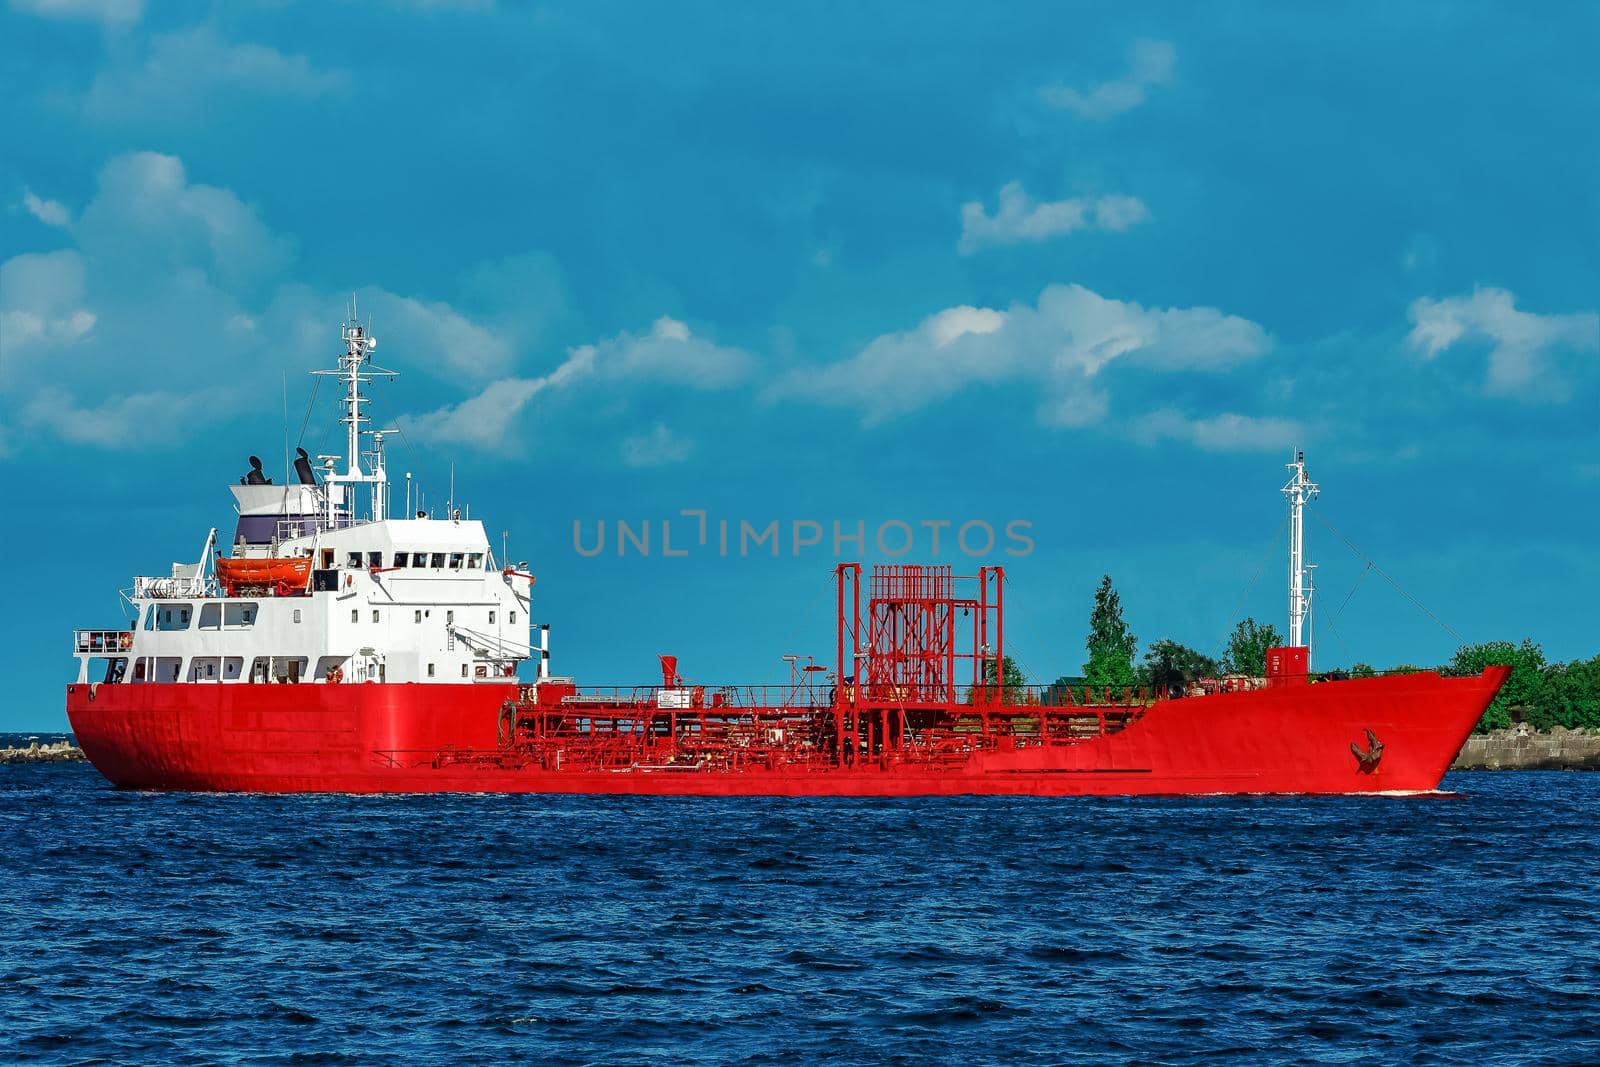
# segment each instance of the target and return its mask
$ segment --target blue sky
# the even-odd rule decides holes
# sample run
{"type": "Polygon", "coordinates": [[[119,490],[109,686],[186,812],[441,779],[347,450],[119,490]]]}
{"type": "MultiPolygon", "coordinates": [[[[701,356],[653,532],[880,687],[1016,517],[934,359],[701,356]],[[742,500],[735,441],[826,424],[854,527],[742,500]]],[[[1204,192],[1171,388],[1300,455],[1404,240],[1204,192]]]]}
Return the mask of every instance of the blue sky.
{"type": "MultiPolygon", "coordinates": [[[[401,378],[377,398],[415,447],[399,461],[441,503],[450,485],[533,568],[559,671],[596,684],[648,680],[662,651],[698,681],[776,679],[784,652],[829,653],[831,542],[792,554],[794,521],[868,527],[899,519],[918,535],[910,556],[975,566],[948,535],[964,522],[1028,522],[1033,552],[1009,558],[1010,645],[1035,678],[1078,670],[1092,586],[1111,572],[1135,633],[1215,650],[1237,609],[1283,626],[1282,465],[1298,443],[1324,487],[1308,537],[1319,572],[1319,664],[1445,661],[1456,640],[1379,579],[1323,522],[1332,524],[1468,640],[1533,637],[1559,659],[1600,651],[1600,142],[1599,11],[1591,5],[1396,4],[1334,12],[1317,5],[848,5],[142,4],[137,0],[13,0],[1,16],[0,461],[9,477],[3,728],[58,727],[70,629],[124,619],[114,591],[196,553],[209,525],[232,528],[228,485],[250,452],[277,457],[306,414],[312,367],[330,365],[352,289],[401,378]],[[587,557],[573,550],[573,522],[694,523],[681,510],[785,529],[781,556],[587,557]],[[924,523],[951,521],[936,557],[924,523]]],[[[304,436],[314,452],[337,415],[321,394],[304,436]]]]}

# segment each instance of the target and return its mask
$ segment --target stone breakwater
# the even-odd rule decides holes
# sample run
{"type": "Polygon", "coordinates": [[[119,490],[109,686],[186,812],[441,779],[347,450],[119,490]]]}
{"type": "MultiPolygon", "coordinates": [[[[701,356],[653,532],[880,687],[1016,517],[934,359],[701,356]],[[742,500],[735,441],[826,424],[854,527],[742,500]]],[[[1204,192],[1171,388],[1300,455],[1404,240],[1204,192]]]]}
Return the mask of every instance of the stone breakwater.
{"type": "Polygon", "coordinates": [[[67,741],[62,741],[41,745],[35,740],[25,747],[0,747],[0,764],[77,761],[84,759],[83,751],[67,741]]]}
{"type": "Polygon", "coordinates": [[[1452,770],[1600,770],[1600,731],[1556,727],[1547,732],[1536,732],[1523,725],[1470,737],[1452,766],[1452,770]]]}

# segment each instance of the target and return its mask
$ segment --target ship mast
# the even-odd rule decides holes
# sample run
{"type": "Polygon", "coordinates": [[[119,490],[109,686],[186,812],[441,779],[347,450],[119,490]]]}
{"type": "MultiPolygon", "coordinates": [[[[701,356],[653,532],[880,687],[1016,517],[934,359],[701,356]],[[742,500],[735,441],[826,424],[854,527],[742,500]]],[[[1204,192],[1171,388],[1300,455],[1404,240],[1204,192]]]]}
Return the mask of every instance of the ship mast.
{"type": "Polygon", "coordinates": [[[1281,491],[1288,497],[1290,513],[1289,606],[1289,647],[1309,647],[1309,643],[1303,637],[1310,604],[1307,579],[1309,569],[1304,562],[1303,525],[1305,503],[1319,495],[1319,486],[1310,480],[1307,474],[1303,450],[1296,450],[1293,461],[1286,466],[1292,477],[1281,491]]]}
{"type": "MultiPolygon", "coordinates": [[[[369,401],[361,392],[361,385],[380,374],[392,377],[397,373],[372,363],[370,354],[377,346],[377,341],[358,320],[355,300],[353,296],[349,318],[342,326],[342,338],[346,347],[340,356],[337,370],[312,372],[323,375],[334,375],[346,390],[342,405],[345,410],[340,420],[348,428],[345,472],[328,475],[327,482],[337,484],[371,486],[371,519],[380,522],[387,518],[387,478],[382,455],[382,433],[377,434],[375,462],[370,472],[363,470],[361,444],[362,424],[371,420],[362,413],[362,405],[369,401]]],[[[351,518],[355,518],[353,495],[347,502],[351,518]]]]}

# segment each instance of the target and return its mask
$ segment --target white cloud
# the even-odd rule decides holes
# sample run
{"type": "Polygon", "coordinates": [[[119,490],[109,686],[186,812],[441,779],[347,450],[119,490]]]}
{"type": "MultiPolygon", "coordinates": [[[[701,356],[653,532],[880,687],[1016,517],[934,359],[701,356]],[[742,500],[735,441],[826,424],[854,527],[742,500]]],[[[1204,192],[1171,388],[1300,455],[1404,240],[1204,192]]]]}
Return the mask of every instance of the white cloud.
{"type": "MultiPolygon", "coordinates": [[[[157,407],[171,381],[192,379],[207,346],[225,347],[229,363],[282,365],[308,362],[335,340],[342,295],[317,293],[283,282],[283,270],[293,259],[293,243],[271,231],[252,208],[230,190],[192,182],[178,158],[147,151],[116,156],[102,168],[97,192],[79,219],[64,226],[77,247],[46,254],[22,254],[0,264],[0,368],[14,425],[27,424],[44,435],[88,445],[115,444],[123,427],[157,407]]],[[[442,302],[408,298],[374,288],[362,293],[363,310],[400,332],[409,366],[443,367],[455,378],[470,372],[486,379],[508,372],[511,346],[442,302]]],[[[196,420],[167,420],[167,438],[178,439],[196,420]]]]}
{"type": "Polygon", "coordinates": [[[95,406],[82,406],[63,390],[48,387],[37,393],[23,409],[20,421],[29,428],[46,430],[56,438],[73,443],[109,448],[136,448],[146,442],[171,440],[174,427],[191,427],[220,419],[236,405],[238,398],[225,389],[201,388],[185,392],[157,391],[110,398],[95,406]]]}
{"type": "Polygon", "coordinates": [[[127,280],[163,281],[163,273],[195,266],[226,285],[244,285],[280,271],[293,256],[293,243],[273,234],[250,207],[229,190],[188,181],[183,162],[176,157],[152,152],[133,152],[116,157],[102,169],[97,194],[72,230],[80,246],[97,264],[127,280]]]}
{"type": "Polygon", "coordinates": [[[35,347],[70,344],[84,337],[94,327],[96,315],[86,307],[86,268],[82,255],[70,249],[50,253],[18,255],[0,265],[0,376],[0,380],[10,380],[19,370],[14,364],[17,357],[35,347]]]}
{"type": "MultiPolygon", "coordinates": [[[[399,420],[408,435],[416,439],[461,443],[491,451],[513,451],[522,443],[515,424],[531,401],[546,390],[570,386],[592,378],[608,383],[607,401],[626,403],[625,387],[643,384],[668,384],[703,390],[725,390],[749,379],[755,360],[742,350],[717,345],[695,336],[686,323],[667,317],[658,318],[648,333],[636,335],[625,331],[596,343],[571,348],[560,367],[543,377],[504,377],[465,401],[399,420]]],[[[624,459],[645,460],[651,446],[659,445],[661,454],[670,457],[685,444],[649,435],[624,446],[624,459]]]]}
{"type": "Polygon", "coordinates": [[[963,204],[961,209],[962,231],[959,249],[962,254],[970,254],[986,246],[1001,246],[1027,242],[1038,242],[1084,229],[1098,229],[1120,232],[1150,217],[1143,201],[1131,196],[1108,196],[1097,198],[1075,198],[1045,202],[1034,201],[1018,182],[1011,182],[1000,188],[996,213],[990,216],[983,202],[974,201],[963,204]]]}
{"type": "Polygon", "coordinates": [[[1420,298],[1408,308],[1412,326],[1407,341],[1426,360],[1463,343],[1478,342],[1490,345],[1485,386],[1492,393],[1555,393],[1560,391],[1545,375],[1550,356],[1561,351],[1592,352],[1600,348],[1600,315],[1593,312],[1545,315],[1517,310],[1513,293],[1500,288],[1479,288],[1470,294],[1438,300],[1420,298]]]}
{"type": "Polygon", "coordinates": [[[845,360],[822,368],[793,371],[773,385],[769,397],[802,396],[827,405],[859,409],[869,424],[905,414],[974,386],[1014,381],[1032,383],[1041,394],[1038,418],[1049,425],[1082,426],[1102,419],[1109,403],[1098,375],[1115,361],[1163,371],[1225,369],[1264,354],[1272,346],[1269,334],[1254,322],[1209,308],[1152,308],[1106,298],[1077,285],[1053,285],[1042,291],[1036,305],[1017,304],[1004,311],[963,306],[940,311],[909,330],[882,335],[845,360]]]}
{"type": "Polygon", "coordinates": [[[22,203],[25,209],[38,220],[46,225],[60,228],[71,223],[71,213],[65,205],[57,201],[40,198],[29,189],[25,189],[22,203]]]}
{"type": "Polygon", "coordinates": [[[506,374],[515,361],[515,350],[505,336],[470,319],[447,303],[400,296],[381,289],[369,288],[360,292],[358,309],[364,319],[370,315],[375,336],[391,338],[387,344],[414,365],[437,361],[448,371],[478,381],[506,374]]]}
{"type": "Polygon", "coordinates": [[[693,442],[675,435],[665,424],[657,423],[648,433],[629,437],[622,442],[621,449],[622,460],[627,466],[639,468],[663,466],[683,462],[693,453],[693,442]]]}
{"type": "Polygon", "coordinates": [[[266,45],[225,42],[211,27],[203,26],[153,36],[144,55],[133,62],[110,67],[95,77],[84,104],[90,117],[105,120],[144,118],[166,121],[184,117],[215,102],[220,92],[233,91],[313,99],[343,86],[347,79],[343,71],[319,69],[304,55],[286,54],[266,45]]]}
{"type": "Polygon", "coordinates": [[[625,332],[577,351],[589,351],[598,370],[606,376],[631,381],[667,382],[707,390],[727,388],[746,380],[753,371],[755,361],[749,354],[737,348],[720,346],[694,335],[685,323],[668,317],[656,319],[649,333],[640,336],[625,332]]]}
{"type": "Polygon", "coordinates": [[[1137,439],[1150,443],[1165,439],[1181,441],[1207,451],[1239,452],[1268,451],[1290,447],[1304,440],[1305,428],[1296,420],[1277,417],[1259,417],[1230,413],[1201,418],[1192,418],[1170,410],[1160,410],[1138,420],[1132,430],[1137,439]]]}
{"type": "Polygon", "coordinates": [[[567,386],[593,372],[595,351],[591,345],[571,352],[563,363],[547,375],[530,378],[511,377],[495,381],[470,399],[417,416],[403,416],[396,421],[408,436],[416,440],[465,444],[489,451],[512,451],[518,442],[513,425],[533,398],[548,389],[567,386]]]}
{"type": "MultiPolygon", "coordinates": [[[[252,380],[329,364],[349,292],[318,292],[287,278],[295,243],[270,229],[254,208],[228,189],[193,182],[180,159],[151,151],[117,156],[102,167],[97,191],[78,219],[62,227],[75,247],[51,253],[18,255],[0,264],[0,423],[7,424],[6,447],[14,450],[55,439],[90,445],[114,445],[123,429],[161,405],[176,383],[209,382],[243,373],[252,380]]],[[[560,269],[549,257],[531,252],[471,268],[462,276],[460,296],[469,307],[368,285],[359,289],[360,310],[384,342],[379,361],[404,373],[421,372],[457,383],[487,384],[486,395],[419,417],[421,432],[439,439],[493,442],[540,389],[592,368],[601,350],[573,351],[566,370],[538,379],[516,376],[516,358],[567,312],[560,269]]],[[[681,357],[684,374],[717,383],[741,355],[692,336],[686,326],[666,320],[645,337],[612,339],[601,346],[621,370],[639,368],[642,377],[670,377],[673,356],[681,357]]],[[[164,421],[163,443],[180,443],[211,411],[164,421]]],[[[238,416],[237,403],[222,415],[238,416]]]]}
{"type": "Polygon", "coordinates": [[[1169,42],[1154,40],[1141,40],[1134,43],[1127,73],[1120,78],[1081,89],[1060,85],[1050,86],[1040,90],[1040,96],[1048,105],[1072,112],[1082,118],[1098,121],[1108,119],[1137,107],[1145,101],[1148,90],[1171,80],[1176,58],[1175,49],[1169,42]]]}
{"type": "Polygon", "coordinates": [[[90,21],[97,21],[109,27],[128,25],[138,21],[142,15],[143,7],[142,0],[9,0],[12,10],[44,17],[90,21]]]}
{"type": "Polygon", "coordinates": [[[1150,215],[1146,205],[1137,197],[1118,195],[1099,197],[1094,204],[1094,216],[1096,224],[1100,229],[1116,232],[1122,232],[1134,225],[1148,220],[1150,215]]]}

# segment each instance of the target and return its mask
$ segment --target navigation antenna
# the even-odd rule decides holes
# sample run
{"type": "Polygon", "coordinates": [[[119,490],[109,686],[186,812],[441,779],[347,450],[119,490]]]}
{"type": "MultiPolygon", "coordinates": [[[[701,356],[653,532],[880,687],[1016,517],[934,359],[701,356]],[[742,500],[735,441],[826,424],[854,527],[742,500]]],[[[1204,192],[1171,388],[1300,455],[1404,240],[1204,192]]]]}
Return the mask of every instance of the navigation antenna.
{"type": "MultiPolygon", "coordinates": [[[[368,483],[372,488],[372,518],[380,521],[387,516],[386,472],[381,461],[381,437],[378,441],[379,457],[371,472],[363,471],[361,446],[362,425],[370,421],[362,412],[362,405],[368,401],[361,391],[361,385],[381,375],[392,379],[398,373],[371,363],[371,354],[378,342],[358,320],[355,295],[351,294],[350,319],[342,325],[342,338],[346,347],[339,359],[337,369],[313,371],[316,375],[332,376],[347,388],[342,402],[345,412],[340,421],[347,426],[346,468],[344,472],[330,474],[326,479],[327,483],[349,485],[353,491],[355,486],[368,483]]],[[[353,499],[346,502],[350,517],[354,518],[353,499]]],[[[329,504],[331,510],[334,498],[330,493],[329,504]]]]}
{"type": "Polygon", "coordinates": [[[1289,607],[1289,647],[1309,647],[1308,641],[1303,639],[1310,602],[1308,587],[1308,568],[1304,562],[1303,525],[1305,503],[1319,495],[1320,487],[1308,478],[1303,451],[1296,449],[1293,461],[1286,466],[1292,475],[1282,491],[1288,497],[1290,513],[1289,607]]]}

